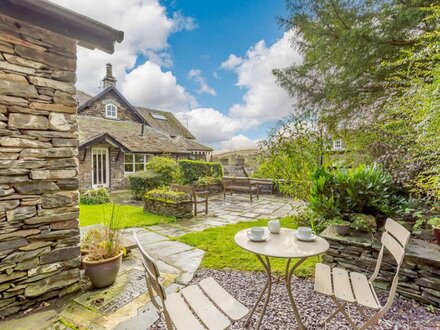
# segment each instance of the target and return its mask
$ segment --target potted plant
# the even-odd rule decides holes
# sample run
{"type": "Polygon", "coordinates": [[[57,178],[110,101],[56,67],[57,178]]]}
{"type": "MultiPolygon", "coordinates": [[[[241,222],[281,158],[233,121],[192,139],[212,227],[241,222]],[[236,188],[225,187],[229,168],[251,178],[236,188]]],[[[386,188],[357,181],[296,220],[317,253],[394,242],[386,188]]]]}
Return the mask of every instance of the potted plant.
{"type": "Polygon", "coordinates": [[[433,233],[438,243],[440,244],[440,218],[438,217],[436,217],[429,220],[428,223],[433,229],[433,233]]]}
{"type": "Polygon", "coordinates": [[[350,226],[350,222],[346,221],[341,218],[338,217],[333,219],[330,222],[334,227],[338,235],[342,235],[344,236],[348,234],[350,226]]]}
{"type": "Polygon", "coordinates": [[[89,231],[85,236],[82,245],[82,249],[87,251],[87,255],[82,260],[87,275],[95,288],[103,288],[113,284],[119,271],[122,260],[122,257],[125,253],[125,249],[121,242],[122,242],[122,236],[121,232],[117,230],[117,217],[115,211],[115,205],[113,205],[109,226],[102,226],[89,231]]]}

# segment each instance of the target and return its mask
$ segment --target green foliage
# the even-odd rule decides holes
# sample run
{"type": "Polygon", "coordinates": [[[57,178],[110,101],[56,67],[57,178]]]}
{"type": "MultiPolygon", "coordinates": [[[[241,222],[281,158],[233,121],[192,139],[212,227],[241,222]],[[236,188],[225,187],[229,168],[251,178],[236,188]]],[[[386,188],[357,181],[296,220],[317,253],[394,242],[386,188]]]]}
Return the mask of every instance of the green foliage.
{"type": "Polygon", "coordinates": [[[179,180],[182,184],[192,184],[200,178],[207,177],[214,177],[223,178],[223,172],[221,164],[218,162],[212,162],[189,160],[180,160],[178,164],[179,166],[180,177],[179,180]]]}
{"type": "Polygon", "coordinates": [[[342,226],[350,226],[350,222],[343,219],[344,218],[338,217],[336,217],[331,220],[330,220],[329,224],[337,225],[342,226]]]}
{"type": "Polygon", "coordinates": [[[434,217],[436,218],[430,218],[432,219],[428,220],[428,224],[433,228],[436,229],[440,229],[440,218],[438,217],[434,217]]]}
{"type": "Polygon", "coordinates": [[[353,169],[347,169],[343,168],[330,171],[324,168],[320,168],[314,173],[312,181],[311,195],[309,200],[311,209],[328,220],[343,214],[360,213],[364,213],[372,215],[382,214],[386,215],[391,213],[392,209],[391,201],[393,196],[392,187],[392,180],[390,176],[386,174],[376,165],[369,166],[365,165],[360,165],[353,169]]]}
{"type": "Polygon", "coordinates": [[[99,188],[95,189],[91,189],[81,194],[80,199],[80,204],[89,205],[94,205],[101,204],[110,203],[110,195],[107,189],[103,188],[99,188]]]}
{"type": "Polygon", "coordinates": [[[176,178],[178,167],[177,162],[173,159],[169,157],[163,156],[155,156],[148,161],[146,165],[146,169],[156,173],[160,175],[162,179],[161,185],[168,185],[172,183],[176,178]]]}
{"type": "Polygon", "coordinates": [[[140,171],[129,175],[128,180],[128,188],[132,193],[133,197],[137,200],[141,200],[145,192],[163,185],[163,178],[161,175],[150,170],[140,171]]]}
{"type": "Polygon", "coordinates": [[[145,192],[144,199],[147,200],[156,200],[161,201],[167,203],[176,203],[187,202],[191,200],[191,196],[184,192],[180,192],[172,191],[167,188],[161,188],[157,189],[151,190],[146,193],[145,192]]]}
{"type": "Polygon", "coordinates": [[[360,213],[359,213],[352,216],[351,221],[352,221],[351,226],[358,231],[373,232],[375,231],[377,226],[376,224],[376,220],[373,215],[368,215],[360,213]]]}
{"type": "Polygon", "coordinates": [[[291,221],[299,226],[311,227],[314,232],[319,234],[321,232],[328,226],[328,220],[327,220],[318,214],[307,207],[303,209],[299,212],[293,215],[289,216],[289,218],[291,221]]]}
{"type": "Polygon", "coordinates": [[[252,177],[261,178],[268,178],[273,179],[281,192],[296,198],[307,199],[309,195],[311,183],[310,178],[312,174],[320,164],[321,157],[324,152],[324,143],[319,132],[316,128],[316,122],[313,118],[297,117],[291,116],[280,123],[273,129],[269,133],[268,138],[260,143],[259,157],[261,164],[252,177]]]}
{"type": "MultiPolygon", "coordinates": [[[[202,267],[216,269],[231,269],[247,271],[263,271],[263,267],[254,254],[246,251],[236,245],[234,241],[234,236],[238,231],[256,226],[266,227],[269,220],[260,220],[252,222],[245,222],[218,227],[209,228],[199,232],[194,232],[175,238],[177,241],[194,246],[205,251],[201,264],[202,267]]],[[[319,261],[319,257],[310,257],[294,271],[295,275],[302,277],[312,276],[314,273],[315,264],[319,261]]],[[[274,257],[271,261],[271,267],[273,271],[279,274],[283,274],[285,270],[286,260],[274,257]]],[[[293,217],[288,217],[281,219],[281,226],[285,228],[297,228],[298,225],[293,217]]],[[[297,258],[291,261],[296,262],[297,258]]]]}
{"type": "MultiPolygon", "coordinates": [[[[321,111],[339,123],[349,115],[358,115],[361,109],[371,112],[381,113],[388,96],[392,95],[406,84],[405,76],[401,76],[400,84],[396,85],[388,79],[394,76],[397,70],[413,72],[410,62],[400,61],[399,67],[383,66],[383,62],[396,62],[400,57],[400,52],[407,50],[416,51],[421,49],[418,42],[424,33],[433,33],[438,27],[438,21],[430,19],[431,13],[426,9],[433,1],[419,0],[405,1],[389,0],[287,0],[291,16],[281,21],[287,29],[296,31],[292,37],[295,48],[302,55],[303,61],[287,68],[273,70],[279,82],[292,96],[296,96],[301,109],[321,111]]],[[[436,62],[425,62],[422,75],[434,67],[436,62]]]]}
{"type": "Polygon", "coordinates": [[[222,179],[221,177],[213,176],[204,176],[206,177],[201,177],[197,180],[197,184],[200,186],[206,185],[217,184],[218,184],[222,183],[222,179]]]}
{"type": "MultiPolygon", "coordinates": [[[[124,215],[117,224],[119,229],[120,228],[141,227],[164,223],[174,222],[176,221],[175,217],[165,216],[161,216],[144,211],[143,207],[128,205],[118,205],[118,212],[124,215]]],[[[112,212],[112,204],[102,204],[100,205],[80,205],[80,226],[83,227],[98,224],[104,224],[109,223],[112,212]]]]}

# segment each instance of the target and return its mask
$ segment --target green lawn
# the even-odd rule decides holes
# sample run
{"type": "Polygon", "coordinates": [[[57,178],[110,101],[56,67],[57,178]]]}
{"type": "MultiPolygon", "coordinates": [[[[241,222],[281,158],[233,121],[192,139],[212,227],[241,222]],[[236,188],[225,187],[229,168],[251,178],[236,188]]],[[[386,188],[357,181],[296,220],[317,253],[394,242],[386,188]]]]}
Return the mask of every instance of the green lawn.
{"type": "MultiPolygon", "coordinates": [[[[260,270],[264,269],[257,259],[255,255],[240,248],[234,243],[234,237],[237,232],[243,229],[255,226],[267,226],[267,220],[259,220],[254,222],[246,222],[211,228],[198,232],[190,233],[174,239],[176,240],[196,247],[205,250],[206,252],[201,265],[206,268],[223,269],[231,269],[251,271],[260,270]]],[[[311,276],[314,272],[314,267],[317,262],[319,257],[313,257],[306,260],[294,273],[298,276],[304,277],[311,276]]],[[[277,258],[271,258],[271,268],[277,272],[284,272],[286,260],[277,258]]],[[[289,216],[281,221],[282,227],[294,228],[298,227],[289,216]]]]}
{"type": "MultiPolygon", "coordinates": [[[[170,217],[144,212],[143,207],[116,204],[115,209],[115,213],[118,217],[117,226],[120,228],[133,227],[150,226],[156,224],[176,221],[175,217],[170,217]]],[[[113,204],[103,204],[99,205],[80,205],[80,225],[82,227],[100,223],[108,224],[112,212],[113,204]]]]}

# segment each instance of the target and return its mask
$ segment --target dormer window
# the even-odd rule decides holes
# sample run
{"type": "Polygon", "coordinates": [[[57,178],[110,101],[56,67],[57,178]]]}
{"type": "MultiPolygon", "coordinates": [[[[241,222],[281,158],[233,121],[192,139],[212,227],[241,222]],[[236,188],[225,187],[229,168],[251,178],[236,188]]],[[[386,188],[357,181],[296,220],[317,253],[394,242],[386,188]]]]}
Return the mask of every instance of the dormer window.
{"type": "Polygon", "coordinates": [[[105,110],[106,111],[105,113],[107,118],[117,119],[117,106],[111,103],[107,104],[106,103],[105,110]]]}

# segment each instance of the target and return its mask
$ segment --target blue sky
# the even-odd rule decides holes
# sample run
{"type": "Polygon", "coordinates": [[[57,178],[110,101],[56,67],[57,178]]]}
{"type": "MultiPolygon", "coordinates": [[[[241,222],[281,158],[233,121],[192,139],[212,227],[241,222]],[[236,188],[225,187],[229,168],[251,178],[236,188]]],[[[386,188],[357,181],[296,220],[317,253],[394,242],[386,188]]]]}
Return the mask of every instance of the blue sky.
{"type": "Polygon", "coordinates": [[[276,83],[270,71],[275,67],[285,67],[300,60],[300,56],[292,49],[288,40],[291,35],[279,27],[277,17],[286,16],[285,0],[275,0],[206,1],[199,0],[52,0],[60,4],[124,31],[125,38],[112,55],[80,48],[78,52],[78,88],[92,95],[99,91],[99,81],[104,74],[106,62],[112,63],[119,88],[132,104],[171,111],[194,133],[198,140],[220,150],[226,150],[255,147],[257,141],[265,137],[267,129],[284,116],[294,110],[293,101],[276,83]]]}

